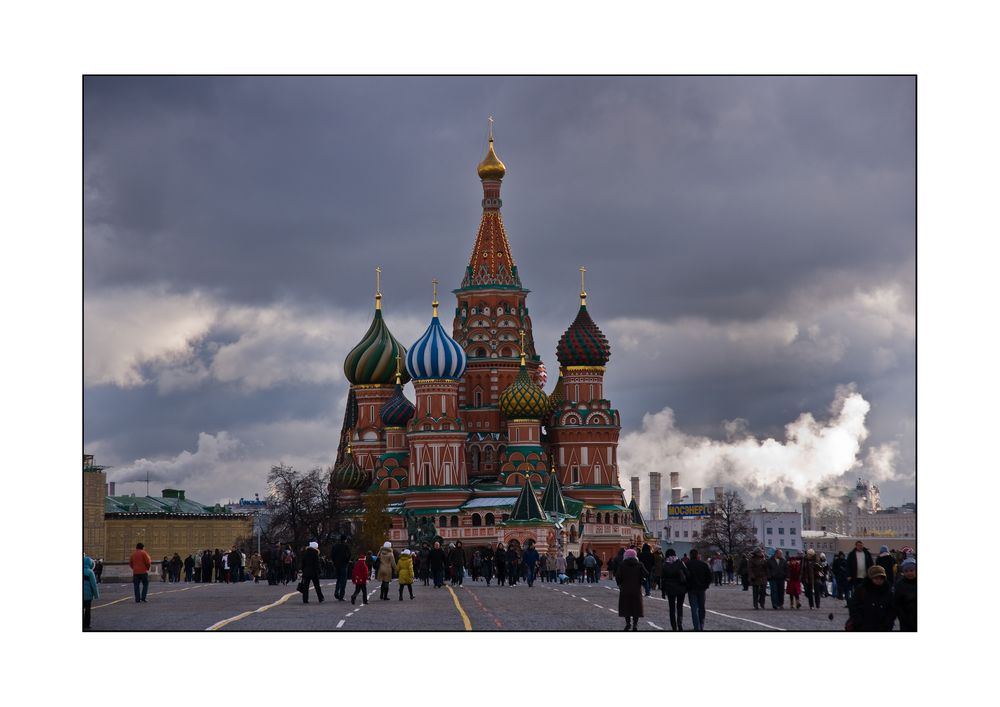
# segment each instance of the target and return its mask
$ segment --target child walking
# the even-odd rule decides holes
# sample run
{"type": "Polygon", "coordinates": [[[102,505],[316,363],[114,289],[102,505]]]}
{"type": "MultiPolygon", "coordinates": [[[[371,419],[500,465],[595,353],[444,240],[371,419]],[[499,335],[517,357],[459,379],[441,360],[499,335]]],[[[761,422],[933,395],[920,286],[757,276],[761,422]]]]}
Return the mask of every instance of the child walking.
{"type": "Polygon", "coordinates": [[[355,585],[355,590],[351,598],[351,603],[355,604],[356,597],[360,593],[363,600],[363,604],[367,606],[367,583],[369,576],[369,569],[366,560],[366,554],[363,552],[354,565],[352,572],[352,580],[355,585]]]}

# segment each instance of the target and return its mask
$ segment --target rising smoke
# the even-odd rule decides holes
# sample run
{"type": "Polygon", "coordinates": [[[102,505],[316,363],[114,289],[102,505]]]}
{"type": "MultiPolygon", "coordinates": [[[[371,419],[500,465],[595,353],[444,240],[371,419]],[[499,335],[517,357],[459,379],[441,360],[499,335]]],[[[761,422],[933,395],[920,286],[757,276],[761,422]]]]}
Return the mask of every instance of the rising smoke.
{"type": "MultiPolygon", "coordinates": [[[[757,505],[790,510],[805,498],[825,496],[821,489],[843,484],[860,474],[879,482],[898,477],[895,462],[898,450],[892,443],[870,448],[863,458],[864,443],[869,433],[864,421],[872,406],[852,385],[838,387],[826,421],[818,421],[807,411],[785,426],[785,439],[781,441],[772,438],[760,439],[749,433],[749,422],[741,419],[723,422],[724,441],[686,433],[676,427],[674,411],[667,406],[657,413],[644,415],[641,430],[626,434],[619,445],[620,483],[627,490],[630,476],[640,476],[642,499],[648,498],[649,471],[661,471],[666,482],[669,472],[681,472],[681,485],[686,488],[723,486],[739,492],[748,505],[757,505]]],[[[669,501],[669,482],[664,483],[663,493],[669,501]]]]}

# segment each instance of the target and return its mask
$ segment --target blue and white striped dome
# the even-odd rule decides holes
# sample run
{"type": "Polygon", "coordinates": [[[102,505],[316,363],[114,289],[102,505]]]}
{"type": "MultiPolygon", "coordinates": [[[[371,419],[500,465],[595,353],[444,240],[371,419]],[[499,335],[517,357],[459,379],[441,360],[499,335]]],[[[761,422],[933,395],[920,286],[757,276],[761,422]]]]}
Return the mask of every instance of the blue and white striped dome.
{"type": "Polygon", "coordinates": [[[467,356],[462,348],[444,329],[435,315],[426,331],[410,348],[406,356],[406,369],[413,380],[430,379],[459,379],[464,373],[467,362],[467,356]]]}

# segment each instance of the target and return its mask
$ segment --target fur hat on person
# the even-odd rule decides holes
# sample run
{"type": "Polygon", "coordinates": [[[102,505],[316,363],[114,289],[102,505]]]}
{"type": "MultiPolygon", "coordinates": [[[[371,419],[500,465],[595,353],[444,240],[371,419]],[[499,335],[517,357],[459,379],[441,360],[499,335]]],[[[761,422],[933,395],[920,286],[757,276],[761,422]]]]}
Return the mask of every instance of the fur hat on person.
{"type": "Polygon", "coordinates": [[[637,554],[635,548],[629,548],[625,550],[624,559],[637,558],[637,554]]]}
{"type": "Polygon", "coordinates": [[[404,549],[401,553],[401,555],[407,555],[411,554],[409,549],[404,549]]]}
{"type": "Polygon", "coordinates": [[[806,556],[812,557],[816,554],[814,549],[813,548],[809,548],[806,552],[806,556]]]}
{"type": "Polygon", "coordinates": [[[821,553],[819,557],[820,561],[824,561],[825,562],[827,558],[826,557],[825,553],[821,553]]]}
{"type": "Polygon", "coordinates": [[[909,557],[900,564],[901,571],[911,568],[916,569],[917,564],[915,558],[909,557]]]}
{"type": "Polygon", "coordinates": [[[318,543],[315,541],[310,541],[308,547],[314,549],[318,549],[319,547],[318,543]]]}
{"type": "Polygon", "coordinates": [[[391,548],[391,542],[389,541],[385,541],[382,547],[385,548],[391,548]]]}
{"type": "Polygon", "coordinates": [[[868,578],[872,579],[877,576],[882,576],[880,577],[886,578],[886,572],[884,568],[878,565],[874,565],[868,569],[867,574],[868,578]]]}

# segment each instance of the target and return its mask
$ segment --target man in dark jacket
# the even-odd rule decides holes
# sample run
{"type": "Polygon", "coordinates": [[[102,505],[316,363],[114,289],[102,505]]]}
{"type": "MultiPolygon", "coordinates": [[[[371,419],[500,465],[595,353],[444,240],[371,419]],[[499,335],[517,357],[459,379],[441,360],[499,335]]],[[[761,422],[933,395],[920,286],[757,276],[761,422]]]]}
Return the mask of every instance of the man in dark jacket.
{"type": "Polygon", "coordinates": [[[704,630],[705,614],[705,602],[707,589],[712,585],[713,574],[709,565],[700,559],[698,550],[693,549],[688,553],[689,559],[687,567],[688,577],[688,600],[692,616],[693,630],[700,631],[704,630]]]}
{"type": "Polygon", "coordinates": [[[303,603],[309,603],[309,589],[310,581],[314,585],[317,597],[320,603],[324,602],[324,597],[320,587],[320,556],[318,543],[312,540],[301,556],[301,581],[302,587],[303,603]]]}
{"type": "Polygon", "coordinates": [[[668,548],[665,555],[664,562],[661,568],[661,597],[668,599],[670,621],[672,630],[677,631],[683,631],[683,614],[684,598],[688,588],[688,578],[687,571],[683,562],[677,560],[674,548],[668,548]]]}
{"type": "Polygon", "coordinates": [[[193,578],[193,574],[195,563],[194,557],[190,554],[185,559],[183,564],[184,570],[184,582],[191,582],[193,578]]]}
{"type": "Polygon", "coordinates": [[[229,570],[233,583],[237,583],[239,579],[239,571],[241,563],[241,553],[234,545],[228,554],[229,570]]]}
{"type": "Polygon", "coordinates": [[[743,591],[747,591],[750,585],[749,576],[749,558],[745,553],[740,559],[737,571],[741,579],[743,591]]]}
{"type": "Polygon", "coordinates": [[[917,581],[916,560],[912,558],[907,558],[900,565],[900,579],[895,583],[894,600],[894,606],[899,621],[900,631],[917,631],[917,581]]]}
{"type": "Polygon", "coordinates": [[[434,588],[439,588],[443,586],[444,578],[444,573],[447,559],[444,552],[441,548],[440,543],[436,541],[428,556],[428,560],[434,583],[434,588]]]}
{"type": "Polygon", "coordinates": [[[527,567],[527,582],[529,587],[532,587],[535,577],[536,566],[539,560],[539,554],[535,548],[535,542],[529,539],[527,542],[527,548],[524,553],[522,558],[524,563],[527,567]]]}
{"type": "Polygon", "coordinates": [[[850,598],[850,585],[847,579],[848,570],[846,557],[842,551],[836,554],[831,567],[836,587],[836,598],[846,600],[850,598]]]}
{"type": "Polygon", "coordinates": [[[462,586],[467,560],[464,549],[461,541],[456,541],[455,545],[451,548],[448,559],[452,569],[452,585],[462,586]]]}
{"type": "Polygon", "coordinates": [[[783,609],[785,587],[785,583],[787,579],[787,560],[784,558],[782,550],[778,549],[774,554],[767,562],[768,574],[768,578],[771,594],[772,609],[783,609]]]}
{"type": "Polygon", "coordinates": [[[346,535],[340,535],[338,543],[335,543],[331,551],[331,560],[333,564],[336,579],[335,594],[335,598],[341,601],[345,601],[346,586],[351,558],[350,548],[346,545],[346,535]]]}
{"type": "Polygon", "coordinates": [[[846,629],[854,631],[891,631],[895,622],[895,611],[892,592],[886,581],[885,570],[876,564],[868,569],[868,575],[856,589],[848,607],[850,616],[846,629]]]}
{"type": "Polygon", "coordinates": [[[643,587],[645,596],[650,596],[651,592],[651,580],[655,558],[648,544],[643,544],[641,550],[638,554],[638,561],[642,564],[645,571],[643,587]]]}
{"type": "Polygon", "coordinates": [[[768,566],[762,548],[756,548],[748,562],[748,580],[753,588],[753,601],[754,609],[764,609],[764,605],[766,593],[766,587],[768,579],[768,566]]]}

